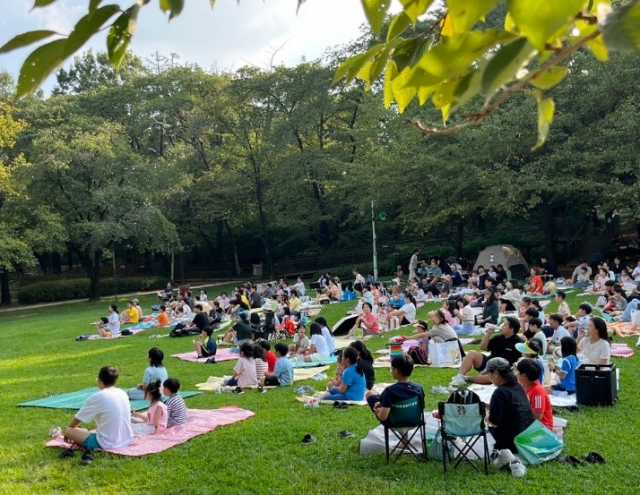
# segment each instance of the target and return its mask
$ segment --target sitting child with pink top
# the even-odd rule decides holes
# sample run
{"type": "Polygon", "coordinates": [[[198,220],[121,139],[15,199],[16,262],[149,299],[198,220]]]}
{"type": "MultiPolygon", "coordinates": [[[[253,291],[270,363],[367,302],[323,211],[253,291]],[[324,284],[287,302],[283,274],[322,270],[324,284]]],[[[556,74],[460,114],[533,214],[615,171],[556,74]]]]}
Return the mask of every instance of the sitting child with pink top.
{"type": "Polygon", "coordinates": [[[141,413],[132,410],[132,417],[140,419],[147,420],[147,424],[135,425],[133,429],[135,435],[143,435],[154,434],[165,431],[167,427],[168,417],[167,408],[161,399],[162,382],[159,380],[148,384],[145,391],[145,399],[150,401],[151,404],[147,412],[141,413]]]}

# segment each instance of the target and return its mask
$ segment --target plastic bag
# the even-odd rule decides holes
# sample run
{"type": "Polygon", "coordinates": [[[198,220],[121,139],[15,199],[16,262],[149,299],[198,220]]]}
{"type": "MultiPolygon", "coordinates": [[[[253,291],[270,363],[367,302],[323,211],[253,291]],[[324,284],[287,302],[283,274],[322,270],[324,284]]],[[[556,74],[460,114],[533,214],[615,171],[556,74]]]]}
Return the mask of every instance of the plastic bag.
{"type": "Polygon", "coordinates": [[[558,440],[557,436],[547,428],[540,422],[536,420],[525,430],[515,438],[515,444],[522,460],[529,465],[536,465],[554,459],[560,455],[565,445],[558,440]]]}

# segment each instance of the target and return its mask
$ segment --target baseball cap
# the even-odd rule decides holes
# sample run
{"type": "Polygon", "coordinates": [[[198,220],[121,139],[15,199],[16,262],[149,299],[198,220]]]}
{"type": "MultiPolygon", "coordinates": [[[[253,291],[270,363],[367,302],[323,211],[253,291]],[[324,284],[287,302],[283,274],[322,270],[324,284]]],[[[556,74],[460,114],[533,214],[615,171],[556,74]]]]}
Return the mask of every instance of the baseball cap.
{"type": "Polygon", "coordinates": [[[494,371],[505,371],[510,370],[511,367],[506,359],[500,357],[496,357],[488,360],[485,368],[481,373],[485,375],[494,371]]]}
{"type": "Polygon", "coordinates": [[[515,345],[515,347],[520,353],[525,354],[533,355],[537,356],[538,352],[534,349],[528,343],[524,342],[526,343],[519,343],[515,345]]]}

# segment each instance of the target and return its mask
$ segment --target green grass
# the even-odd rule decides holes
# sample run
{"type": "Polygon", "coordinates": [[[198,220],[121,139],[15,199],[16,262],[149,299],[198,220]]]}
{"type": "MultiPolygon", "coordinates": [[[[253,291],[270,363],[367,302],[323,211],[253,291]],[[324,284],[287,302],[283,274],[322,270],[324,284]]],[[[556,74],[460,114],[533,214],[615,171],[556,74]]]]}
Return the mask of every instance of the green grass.
{"type": "MultiPolygon", "coordinates": [[[[488,477],[477,474],[467,466],[445,475],[440,462],[419,463],[407,457],[387,467],[383,454],[363,456],[358,453],[358,440],[378,423],[366,407],[353,407],[341,412],[327,407],[308,409],[295,400],[291,387],[266,392],[249,391],[242,396],[205,394],[186,400],[190,408],[212,408],[235,404],[255,412],[257,416],[241,423],[221,428],[165,452],[142,458],[128,458],[99,453],[92,467],[81,467],[78,459],[62,461],[57,458],[58,450],[42,448],[50,428],[66,425],[73,416],[73,411],[15,407],[20,402],[94,386],[97,369],[108,363],[120,369],[119,386],[133,386],[140,380],[146,361],[147,349],[158,344],[167,355],[191,349],[191,339],[148,339],[153,330],[120,340],[75,342],[74,337],[91,329],[88,323],[105,313],[109,299],[98,303],[81,303],[0,313],[0,489],[0,493],[135,493],[324,494],[487,493],[506,494],[527,491],[534,493],[634,493],[640,483],[640,454],[637,448],[640,372],[638,356],[615,360],[621,370],[620,401],[612,408],[582,408],[578,414],[560,413],[570,421],[565,436],[567,452],[576,455],[596,449],[609,461],[603,466],[590,465],[576,469],[553,463],[529,469],[525,478],[519,480],[492,469],[488,477]],[[318,436],[317,443],[305,446],[299,443],[306,432],[318,436]],[[356,439],[342,440],[337,433],[345,428],[355,433],[356,439]]],[[[167,356],[165,363],[171,376],[179,377],[186,391],[212,374],[220,376],[231,372],[233,361],[207,365],[179,361],[167,356]]],[[[443,397],[430,394],[431,385],[447,384],[455,370],[420,368],[413,377],[427,389],[427,410],[432,410],[443,397]]],[[[322,312],[331,324],[343,316],[353,303],[341,303],[325,307],[322,312]]],[[[386,339],[380,338],[366,342],[373,349],[383,348],[386,339]]],[[[377,370],[377,381],[390,381],[388,370],[377,370]]],[[[154,297],[142,297],[143,306],[147,312],[154,297]]],[[[421,318],[435,305],[431,303],[417,313],[421,318]]],[[[568,298],[573,310],[584,299],[568,298]]],[[[224,288],[214,288],[208,292],[215,295],[224,288]]]]}

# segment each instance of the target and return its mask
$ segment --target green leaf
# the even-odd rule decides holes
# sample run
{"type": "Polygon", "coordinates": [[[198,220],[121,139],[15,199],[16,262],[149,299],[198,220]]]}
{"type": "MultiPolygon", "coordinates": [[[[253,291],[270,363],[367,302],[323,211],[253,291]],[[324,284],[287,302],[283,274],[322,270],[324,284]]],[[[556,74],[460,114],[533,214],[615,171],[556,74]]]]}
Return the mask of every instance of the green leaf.
{"type": "Polygon", "coordinates": [[[0,48],[0,54],[7,53],[13,50],[21,48],[51,36],[59,34],[55,32],[47,30],[38,30],[20,34],[16,36],[6,43],[0,48]]]}
{"type": "Polygon", "coordinates": [[[415,23],[418,17],[426,12],[433,2],[433,0],[400,0],[403,7],[404,11],[411,20],[411,21],[415,23]]]}
{"type": "Polygon", "coordinates": [[[560,83],[568,73],[568,68],[560,66],[555,66],[550,68],[532,80],[531,84],[536,87],[543,90],[548,90],[560,83]]]}
{"type": "Polygon", "coordinates": [[[393,101],[393,80],[397,77],[398,73],[396,64],[392,60],[388,60],[385,71],[384,86],[384,104],[385,108],[389,108],[393,101]]]}
{"type": "Polygon", "coordinates": [[[67,40],[67,44],[65,48],[64,57],[66,58],[70,56],[82,47],[91,37],[97,33],[108,20],[121,10],[119,6],[114,4],[106,5],[88,13],[77,22],[67,40]]]}
{"type": "Polygon", "coordinates": [[[19,98],[32,92],[57,68],[61,65],[65,58],[64,52],[67,42],[67,38],[56,40],[36,48],[26,59],[21,68],[18,80],[16,95],[19,98]]]}
{"type": "Polygon", "coordinates": [[[409,69],[407,68],[398,74],[392,81],[393,96],[398,106],[399,113],[403,113],[411,101],[417,94],[417,88],[406,85],[406,80],[409,76],[409,69]]]}
{"type": "Polygon", "coordinates": [[[619,51],[636,51],[640,50],[640,3],[633,2],[616,9],[606,17],[605,21],[601,28],[606,45],[610,50],[619,51]]]}
{"type": "Polygon", "coordinates": [[[563,28],[569,28],[571,22],[587,2],[583,0],[508,0],[507,4],[509,13],[520,30],[523,36],[527,37],[532,45],[541,51],[553,35],[563,28]]]}
{"type": "Polygon", "coordinates": [[[467,32],[474,24],[495,7],[499,0],[446,0],[446,2],[455,33],[461,33],[467,32]]]}
{"type": "Polygon", "coordinates": [[[411,24],[411,20],[403,11],[392,18],[389,29],[387,35],[387,42],[388,42],[396,38],[406,30],[411,24]]]}
{"type": "Polygon", "coordinates": [[[102,1],[103,0],[90,0],[89,6],[89,10],[95,10],[99,5],[102,1]]]}
{"type": "Polygon", "coordinates": [[[503,45],[493,57],[489,61],[483,73],[481,89],[482,93],[488,98],[492,95],[502,86],[512,80],[520,68],[526,64],[536,52],[535,48],[524,38],[520,38],[506,45],[503,45]]]}
{"type": "Polygon", "coordinates": [[[58,0],[35,0],[33,8],[44,7],[45,7],[57,1],[58,0]]]}
{"type": "Polygon", "coordinates": [[[332,82],[332,84],[335,84],[346,76],[345,84],[349,84],[366,64],[372,60],[385,46],[384,44],[377,44],[369,49],[367,52],[349,58],[343,62],[337,70],[332,82]]]}
{"type": "Polygon", "coordinates": [[[387,12],[390,6],[391,0],[361,0],[362,5],[369,23],[376,35],[379,35],[387,12]]]}
{"type": "Polygon", "coordinates": [[[113,65],[118,69],[125,55],[132,36],[135,31],[137,17],[140,7],[136,4],[125,11],[115,20],[111,27],[107,36],[107,46],[109,59],[113,65]]]}
{"type": "Polygon", "coordinates": [[[553,120],[555,105],[554,101],[550,98],[542,98],[540,93],[536,92],[535,95],[537,99],[538,121],[538,140],[533,150],[540,148],[546,141],[551,123],[553,120]]]}
{"type": "Polygon", "coordinates": [[[412,67],[423,57],[424,53],[428,48],[432,41],[431,38],[424,38],[419,36],[414,38],[405,39],[400,42],[395,49],[392,57],[398,68],[398,72],[402,72],[407,67],[412,67]]]}

